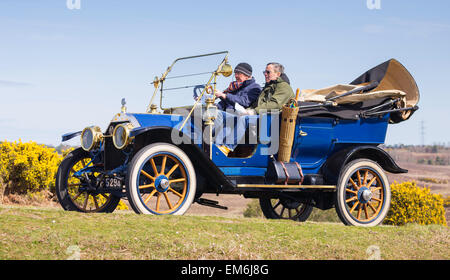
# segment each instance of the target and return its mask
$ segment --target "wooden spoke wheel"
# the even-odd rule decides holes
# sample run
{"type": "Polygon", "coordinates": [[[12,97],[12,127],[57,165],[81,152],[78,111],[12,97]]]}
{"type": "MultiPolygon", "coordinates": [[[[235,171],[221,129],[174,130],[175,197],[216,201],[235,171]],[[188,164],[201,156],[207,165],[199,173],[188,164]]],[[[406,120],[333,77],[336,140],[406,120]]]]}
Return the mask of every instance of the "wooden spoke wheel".
{"type": "Polygon", "coordinates": [[[127,193],[130,204],[137,213],[161,215],[167,214],[182,215],[187,211],[192,203],[196,192],[196,183],[195,172],[192,163],[184,152],[174,145],[163,143],[155,143],[144,148],[136,154],[130,164],[127,181],[127,193]]]}
{"type": "Polygon", "coordinates": [[[360,159],[351,162],[344,167],[338,182],[336,196],[336,209],[339,217],[346,225],[369,226],[374,226],[380,224],[384,219],[389,209],[391,197],[389,183],[383,169],[376,163],[370,160],[360,159]]]}
{"type": "Polygon", "coordinates": [[[274,199],[260,198],[260,205],[263,213],[266,218],[271,219],[289,219],[303,222],[308,219],[313,209],[312,205],[305,204],[300,202],[285,198],[278,199],[274,199]]]}
{"type": "Polygon", "coordinates": [[[75,175],[79,171],[93,166],[89,153],[88,153],[81,149],[76,149],[67,155],[59,167],[56,180],[56,193],[61,206],[66,210],[84,212],[113,212],[117,206],[120,200],[121,199],[109,193],[97,193],[94,184],[95,184],[100,173],[93,171],[84,173],[81,177],[75,175]]]}

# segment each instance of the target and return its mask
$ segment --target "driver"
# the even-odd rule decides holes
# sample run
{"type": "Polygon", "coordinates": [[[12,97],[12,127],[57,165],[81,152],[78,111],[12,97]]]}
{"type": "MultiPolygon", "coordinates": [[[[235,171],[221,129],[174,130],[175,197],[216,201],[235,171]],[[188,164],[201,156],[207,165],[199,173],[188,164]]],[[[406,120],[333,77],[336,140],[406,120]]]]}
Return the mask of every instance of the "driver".
{"type": "Polygon", "coordinates": [[[280,110],[284,104],[288,103],[289,100],[295,96],[284,71],[284,66],[279,63],[272,62],[267,64],[264,73],[266,84],[261,94],[256,101],[239,116],[235,116],[237,119],[237,124],[236,129],[231,129],[218,134],[220,135],[216,139],[216,144],[218,149],[227,156],[231,152],[237,147],[238,143],[243,137],[250,123],[255,124],[257,120],[257,115],[268,110],[280,110]],[[232,142],[230,143],[224,143],[224,139],[231,138],[232,142]]]}
{"type": "Polygon", "coordinates": [[[216,97],[222,100],[217,104],[217,108],[222,111],[231,110],[235,110],[236,103],[245,108],[250,107],[258,98],[262,90],[261,86],[257,84],[255,80],[252,76],[252,67],[247,63],[243,62],[238,64],[235,68],[235,77],[236,81],[231,82],[228,88],[223,91],[220,91],[216,89],[214,93],[216,97]]]}

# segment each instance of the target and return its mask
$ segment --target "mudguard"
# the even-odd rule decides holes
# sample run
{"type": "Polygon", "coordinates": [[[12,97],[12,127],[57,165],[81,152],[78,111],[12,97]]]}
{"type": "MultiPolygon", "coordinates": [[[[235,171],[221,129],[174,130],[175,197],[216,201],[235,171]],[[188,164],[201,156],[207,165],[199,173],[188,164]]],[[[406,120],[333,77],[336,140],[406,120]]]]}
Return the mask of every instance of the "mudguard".
{"type": "Polygon", "coordinates": [[[208,191],[220,192],[228,190],[233,190],[235,186],[224,174],[196,144],[191,140],[189,136],[177,130],[176,128],[163,126],[155,126],[149,127],[135,129],[130,134],[135,137],[135,152],[146,145],[157,142],[163,142],[173,144],[181,148],[188,156],[191,160],[197,173],[201,174],[207,182],[205,188],[209,189],[208,191]],[[174,133],[177,133],[182,139],[182,143],[173,143],[170,136],[174,133]],[[214,187],[214,191],[210,189],[214,187]]]}
{"type": "Polygon", "coordinates": [[[339,176],[340,170],[348,163],[353,160],[363,158],[369,159],[374,161],[378,163],[385,171],[396,174],[402,173],[406,173],[409,171],[398,166],[392,157],[385,151],[377,146],[367,145],[365,146],[353,146],[340,150],[334,154],[330,156],[322,168],[322,174],[324,175],[326,182],[332,184],[336,184],[339,176]]]}

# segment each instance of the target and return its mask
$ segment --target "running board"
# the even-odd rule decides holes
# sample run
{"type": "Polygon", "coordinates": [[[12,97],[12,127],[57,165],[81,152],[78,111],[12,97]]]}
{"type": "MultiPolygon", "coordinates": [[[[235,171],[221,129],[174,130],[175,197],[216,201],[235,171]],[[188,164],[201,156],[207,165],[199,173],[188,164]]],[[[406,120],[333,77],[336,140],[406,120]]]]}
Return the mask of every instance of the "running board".
{"type": "Polygon", "coordinates": [[[220,209],[224,210],[228,210],[229,209],[225,206],[219,205],[219,202],[217,201],[201,198],[199,198],[195,200],[195,202],[201,205],[211,207],[220,209]]]}
{"type": "Polygon", "coordinates": [[[335,190],[337,186],[333,185],[274,185],[254,184],[239,184],[238,183],[237,188],[266,188],[275,189],[273,188],[280,189],[324,189],[335,190]]]}

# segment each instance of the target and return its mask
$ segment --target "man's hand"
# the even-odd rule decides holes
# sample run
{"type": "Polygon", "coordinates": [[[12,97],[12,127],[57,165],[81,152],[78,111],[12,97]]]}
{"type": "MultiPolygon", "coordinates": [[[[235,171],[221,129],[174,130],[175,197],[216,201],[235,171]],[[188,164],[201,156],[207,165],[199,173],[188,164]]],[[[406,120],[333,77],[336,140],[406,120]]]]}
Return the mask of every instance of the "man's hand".
{"type": "Polygon", "coordinates": [[[253,109],[250,108],[246,109],[246,115],[256,115],[256,111],[253,109]]]}
{"type": "Polygon", "coordinates": [[[214,92],[214,95],[219,98],[224,99],[226,98],[226,94],[225,94],[221,91],[216,89],[214,92]]]}

